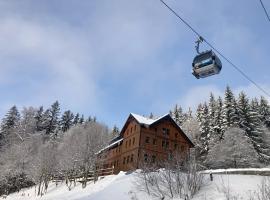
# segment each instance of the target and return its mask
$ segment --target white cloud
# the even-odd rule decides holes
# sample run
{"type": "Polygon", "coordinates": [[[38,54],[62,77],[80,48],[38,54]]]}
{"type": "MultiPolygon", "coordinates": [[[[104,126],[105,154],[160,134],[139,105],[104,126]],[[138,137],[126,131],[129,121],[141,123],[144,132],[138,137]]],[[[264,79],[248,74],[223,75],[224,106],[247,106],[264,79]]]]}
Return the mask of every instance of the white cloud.
{"type": "MultiPolygon", "coordinates": [[[[94,70],[91,66],[91,56],[87,54],[92,52],[86,48],[84,44],[84,38],[80,36],[80,32],[73,29],[62,24],[53,24],[50,26],[44,26],[31,21],[27,21],[20,18],[10,16],[0,20],[1,25],[0,30],[0,57],[2,61],[1,74],[1,84],[5,85],[7,90],[12,90],[9,85],[19,84],[26,89],[28,83],[31,91],[28,97],[23,100],[19,98],[14,100],[14,104],[19,104],[23,103],[28,104],[34,103],[34,105],[51,103],[57,99],[62,99],[64,104],[71,105],[76,103],[80,105],[93,105],[97,106],[96,102],[98,102],[95,98],[98,94],[94,77],[94,70]],[[23,74],[30,74],[30,78],[35,79],[35,76],[42,76],[35,81],[25,80],[23,74]],[[20,74],[17,72],[23,72],[20,74]]],[[[24,92],[27,96],[29,89],[24,92]]]]}
{"type": "MultiPolygon", "coordinates": [[[[256,97],[259,98],[260,96],[264,96],[270,103],[270,97],[265,94],[265,93],[258,89],[255,85],[251,84],[250,84],[246,86],[240,86],[233,89],[234,92],[237,96],[238,98],[238,94],[242,91],[248,96],[252,98],[256,97]]],[[[269,93],[270,91],[270,85],[264,84],[259,84],[259,86],[263,88],[265,91],[269,93]]]]}
{"type": "Polygon", "coordinates": [[[223,91],[216,86],[214,85],[205,85],[203,86],[199,86],[189,89],[187,93],[183,95],[183,97],[178,101],[179,105],[181,105],[186,111],[189,107],[193,110],[197,110],[196,109],[199,103],[201,103],[208,102],[211,91],[216,97],[221,96],[223,96],[223,91]]]}

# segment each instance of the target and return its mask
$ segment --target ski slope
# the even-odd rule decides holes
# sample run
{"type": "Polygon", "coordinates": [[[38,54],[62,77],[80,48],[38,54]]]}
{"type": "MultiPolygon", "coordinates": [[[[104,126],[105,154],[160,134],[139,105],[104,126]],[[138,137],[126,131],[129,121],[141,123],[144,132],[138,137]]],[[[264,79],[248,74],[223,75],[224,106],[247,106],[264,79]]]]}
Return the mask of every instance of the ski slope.
{"type": "MultiPolygon", "coordinates": [[[[55,183],[51,183],[46,194],[41,197],[37,197],[35,193],[35,187],[24,189],[23,191],[9,195],[6,199],[9,200],[80,200],[110,200],[114,199],[121,200],[149,200],[154,199],[142,192],[137,191],[136,187],[134,184],[136,177],[135,173],[128,174],[121,172],[117,175],[111,175],[104,178],[95,183],[88,183],[87,187],[83,189],[79,183],[69,191],[65,184],[63,183],[56,186],[55,183]]],[[[224,187],[225,185],[231,196],[235,196],[241,199],[248,199],[249,195],[255,191],[264,177],[263,176],[249,175],[226,175],[214,174],[214,179],[211,183],[209,175],[205,174],[205,183],[199,193],[195,195],[194,200],[225,200],[224,187]]]]}

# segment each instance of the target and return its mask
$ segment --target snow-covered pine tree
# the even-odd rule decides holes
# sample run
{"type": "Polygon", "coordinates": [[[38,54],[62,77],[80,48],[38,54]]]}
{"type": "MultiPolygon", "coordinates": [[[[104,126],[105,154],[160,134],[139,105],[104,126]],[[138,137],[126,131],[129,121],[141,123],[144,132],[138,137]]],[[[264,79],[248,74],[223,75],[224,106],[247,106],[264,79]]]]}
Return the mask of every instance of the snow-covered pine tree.
{"type": "Polygon", "coordinates": [[[112,139],[118,137],[120,133],[119,129],[115,124],[111,133],[111,137],[112,139]]]}
{"type": "Polygon", "coordinates": [[[251,109],[257,111],[259,114],[259,108],[260,106],[257,98],[256,97],[252,99],[250,103],[251,109]]]}
{"type": "Polygon", "coordinates": [[[20,120],[20,114],[16,106],[14,106],[10,108],[10,109],[2,120],[0,134],[0,147],[10,142],[9,139],[11,133],[13,129],[15,129],[18,124],[20,120]]]}
{"type": "Polygon", "coordinates": [[[74,116],[72,112],[69,110],[67,111],[65,111],[62,116],[61,119],[60,123],[61,127],[61,129],[64,133],[65,132],[73,125],[73,120],[74,116]]]}
{"type": "Polygon", "coordinates": [[[200,134],[200,139],[202,143],[204,151],[207,152],[209,149],[209,142],[210,138],[209,129],[210,131],[209,124],[209,114],[208,107],[206,103],[204,103],[202,107],[201,120],[199,123],[200,127],[200,131],[201,135],[200,134]]]}
{"type": "Polygon", "coordinates": [[[251,105],[250,107],[249,101],[247,97],[243,91],[239,95],[238,101],[239,121],[239,125],[241,129],[245,130],[245,131],[247,135],[251,140],[256,151],[263,157],[264,147],[262,136],[263,136],[262,124],[260,120],[258,112],[256,110],[252,110],[251,105]]]}
{"type": "Polygon", "coordinates": [[[233,116],[232,120],[233,122],[233,126],[235,127],[239,127],[239,116],[238,103],[235,97],[233,100],[232,106],[233,108],[233,113],[232,117],[233,116]]]}
{"type": "Polygon", "coordinates": [[[193,120],[192,111],[190,107],[189,107],[187,112],[186,115],[186,121],[193,120]]]}
{"type": "Polygon", "coordinates": [[[227,86],[225,91],[224,100],[222,111],[222,131],[223,133],[230,127],[234,125],[237,120],[236,112],[235,101],[234,95],[229,86],[227,86]]]}
{"type": "Polygon", "coordinates": [[[56,102],[52,104],[50,109],[46,110],[44,114],[44,128],[46,132],[47,135],[49,135],[51,134],[59,128],[59,120],[60,110],[60,106],[57,100],[56,102]]]}
{"type": "Polygon", "coordinates": [[[94,121],[94,118],[90,117],[92,116],[89,116],[86,121],[86,122],[90,122],[94,121]]]}
{"type": "Polygon", "coordinates": [[[36,123],[36,131],[38,131],[38,132],[43,130],[43,106],[40,106],[36,113],[35,117],[36,123]]]}
{"type": "Polygon", "coordinates": [[[84,115],[81,115],[80,120],[79,118],[79,123],[82,124],[84,123],[84,115]]]}
{"type": "Polygon", "coordinates": [[[79,122],[80,116],[78,112],[75,116],[73,121],[73,125],[77,125],[79,122]]]}
{"type": "Polygon", "coordinates": [[[270,107],[267,100],[262,96],[261,96],[260,100],[259,109],[260,117],[261,115],[261,120],[267,128],[270,128],[270,107]]]}
{"type": "Polygon", "coordinates": [[[257,141],[256,143],[257,147],[256,148],[258,151],[263,162],[269,162],[270,160],[270,145],[267,140],[266,142],[264,139],[266,135],[266,131],[268,130],[265,130],[263,121],[262,120],[261,121],[262,117],[259,112],[260,106],[258,102],[257,98],[253,98],[250,104],[251,110],[251,117],[252,123],[254,127],[252,131],[252,135],[255,135],[257,141]]]}
{"type": "Polygon", "coordinates": [[[202,121],[203,113],[203,105],[200,103],[197,108],[196,113],[196,118],[199,123],[202,121]]]}
{"type": "Polygon", "coordinates": [[[241,92],[239,95],[238,101],[239,119],[239,125],[241,129],[245,130],[249,137],[251,136],[252,125],[251,116],[251,109],[249,103],[249,101],[247,97],[244,92],[241,92]]]}
{"type": "Polygon", "coordinates": [[[183,112],[183,110],[181,106],[179,106],[176,104],[173,110],[174,111],[170,111],[172,117],[176,122],[180,127],[186,119],[186,116],[183,112]]]}
{"type": "Polygon", "coordinates": [[[223,104],[222,99],[219,95],[219,97],[216,102],[216,107],[214,117],[214,125],[215,123],[214,130],[215,134],[219,140],[222,138],[222,122],[223,124],[222,119],[222,108],[223,104]]]}
{"type": "Polygon", "coordinates": [[[214,93],[210,93],[210,96],[208,106],[208,112],[209,128],[209,133],[210,137],[215,134],[215,128],[216,126],[215,121],[216,123],[215,116],[216,110],[217,108],[215,98],[213,94],[214,93]]]}

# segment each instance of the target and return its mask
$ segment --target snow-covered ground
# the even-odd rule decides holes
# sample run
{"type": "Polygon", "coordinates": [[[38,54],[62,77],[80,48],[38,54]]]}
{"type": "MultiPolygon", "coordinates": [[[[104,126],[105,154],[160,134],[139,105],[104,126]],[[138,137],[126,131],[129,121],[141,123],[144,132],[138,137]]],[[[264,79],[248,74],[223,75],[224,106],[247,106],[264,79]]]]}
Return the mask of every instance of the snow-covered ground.
{"type": "MultiPolygon", "coordinates": [[[[82,189],[81,184],[78,183],[76,187],[73,187],[71,191],[68,190],[64,183],[60,184],[56,187],[55,183],[51,183],[46,194],[40,198],[35,195],[35,187],[29,188],[24,190],[20,192],[9,195],[6,199],[9,200],[34,200],[38,199],[45,200],[113,200],[111,199],[123,200],[136,199],[135,196],[139,200],[148,200],[152,199],[147,195],[141,192],[136,191],[136,187],[134,185],[135,177],[135,173],[127,174],[121,171],[118,175],[114,175],[108,176],[102,179],[95,183],[89,183],[85,189],[82,189]]],[[[237,196],[242,200],[248,199],[249,194],[256,190],[258,186],[261,182],[264,177],[263,176],[247,175],[222,175],[214,174],[214,179],[211,183],[208,173],[205,177],[205,184],[198,194],[194,198],[194,200],[225,200],[224,192],[224,185],[228,189],[232,196],[237,196]]]]}

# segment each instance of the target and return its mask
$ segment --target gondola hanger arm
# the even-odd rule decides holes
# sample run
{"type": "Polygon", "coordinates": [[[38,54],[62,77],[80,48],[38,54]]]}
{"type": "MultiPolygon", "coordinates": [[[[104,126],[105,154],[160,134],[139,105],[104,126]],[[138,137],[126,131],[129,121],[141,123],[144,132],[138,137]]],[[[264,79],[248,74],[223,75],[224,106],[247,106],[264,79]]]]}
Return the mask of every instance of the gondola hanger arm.
{"type": "Polygon", "coordinates": [[[196,45],[195,47],[198,54],[201,54],[200,50],[199,52],[199,48],[200,42],[201,44],[204,40],[202,36],[199,36],[198,40],[196,42],[195,41],[196,45]]]}

